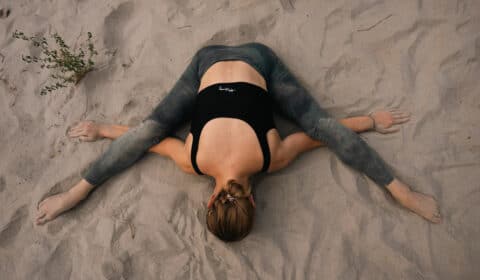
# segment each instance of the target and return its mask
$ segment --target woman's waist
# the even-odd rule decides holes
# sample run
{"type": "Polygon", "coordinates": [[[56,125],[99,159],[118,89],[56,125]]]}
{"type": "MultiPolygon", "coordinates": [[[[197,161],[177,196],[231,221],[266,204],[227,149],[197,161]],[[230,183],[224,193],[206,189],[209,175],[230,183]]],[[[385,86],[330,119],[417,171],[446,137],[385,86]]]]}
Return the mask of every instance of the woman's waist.
{"type": "Polygon", "coordinates": [[[235,46],[217,45],[212,45],[201,48],[196,54],[198,61],[198,76],[200,81],[212,75],[214,78],[207,83],[207,79],[205,79],[205,83],[201,83],[200,89],[209,84],[221,81],[225,82],[232,81],[247,81],[255,83],[258,78],[258,85],[262,86],[266,89],[265,83],[268,79],[271,67],[274,63],[274,54],[268,47],[260,43],[253,43],[249,43],[235,46]],[[235,74],[242,74],[247,73],[251,76],[256,76],[255,80],[245,79],[225,79],[221,77],[226,74],[226,70],[231,70],[235,70],[235,74]]]}
{"type": "Polygon", "coordinates": [[[267,89],[266,82],[264,78],[257,70],[247,63],[238,59],[233,61],[220,61],[213,64],[204,74],[201,79],[200,85],[198,91],[199,94],[206,88],[212,85],[221,83],[225,84],[230,83],[243,82],[251,84],[259,87],[266,91],[267,89]]]}

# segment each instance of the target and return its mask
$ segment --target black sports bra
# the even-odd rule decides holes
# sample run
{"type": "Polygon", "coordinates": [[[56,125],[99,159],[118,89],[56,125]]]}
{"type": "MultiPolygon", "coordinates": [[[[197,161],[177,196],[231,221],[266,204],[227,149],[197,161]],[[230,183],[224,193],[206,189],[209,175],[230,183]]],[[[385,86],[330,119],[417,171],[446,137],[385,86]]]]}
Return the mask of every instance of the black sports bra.
{"type": "Polygon", "coordinates": [[[191,162],[194,169],[198,174],[203,175],[198,166],[196,160],[200,135],[203,128],[207,122],[213,119],[223,117],[234,118],[242,120],[249,124],[254,130],[262,150],[264,160],[262,172],[268,171],[270,163],[270,153],[267,138],[267,133],[270,129],[275,128],[273,117],[271,101],[267,91],[260,87],[246,82],[234,82],[232,83],[219,83],[208,86],[198,93],[192,119],[190,132],[192,133],[193,139],[191,151],[191,162]]]}

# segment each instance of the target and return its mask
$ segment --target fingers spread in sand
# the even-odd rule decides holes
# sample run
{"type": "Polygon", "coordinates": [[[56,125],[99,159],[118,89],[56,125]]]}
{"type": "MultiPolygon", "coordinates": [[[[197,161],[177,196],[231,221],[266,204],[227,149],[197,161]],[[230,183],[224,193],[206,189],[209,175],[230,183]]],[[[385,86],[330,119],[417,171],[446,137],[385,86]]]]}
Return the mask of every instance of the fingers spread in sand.
{"type": "Polygon", "coordinates": [[[99,127],[95,122],[91,121],[81,121],[72,127],[67,130],[68,137],[73,138],[78,138],[82,141],[94,141],[100,138],[99,129],[99,127]]]}

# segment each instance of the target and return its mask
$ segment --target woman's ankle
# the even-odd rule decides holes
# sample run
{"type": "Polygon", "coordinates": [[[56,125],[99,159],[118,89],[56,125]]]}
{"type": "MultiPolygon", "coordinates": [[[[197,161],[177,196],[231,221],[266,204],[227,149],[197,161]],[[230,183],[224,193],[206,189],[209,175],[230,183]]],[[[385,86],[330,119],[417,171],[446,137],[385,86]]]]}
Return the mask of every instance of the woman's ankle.
{"type": "Polygon", "coordinates": [[[412,191],[411,191],[410,187],[404,184],[395,178],[390,184],[386,186],[387,190],[391,193],[394,198],[398,200],[403,200],[408,198],[412,191]]]}
{"type": "Polygon", "coordinates": [[[69,190],[67,192],[69,199],[73,201],[78,202],[86,198],[89,193],[94,187],[94,186],[89,183],[84,179],[82,179],[82,180],[69,190]]]}

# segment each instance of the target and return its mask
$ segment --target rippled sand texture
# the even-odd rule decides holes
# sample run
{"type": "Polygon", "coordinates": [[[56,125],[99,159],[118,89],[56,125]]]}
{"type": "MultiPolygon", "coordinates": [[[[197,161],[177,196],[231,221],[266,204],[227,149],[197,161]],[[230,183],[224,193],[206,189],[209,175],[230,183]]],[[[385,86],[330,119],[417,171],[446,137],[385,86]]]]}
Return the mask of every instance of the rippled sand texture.
{"type": "Polygon", "coordinates": [[[480,271],[480,0],[385,1],[254,0],[232,1],[177,1],[11,0],[1,2],[0,34],[0,279],[11,279],[478,279],[480,271]],[[398,133],[386,136],[373,133],[364,134],[364,138],[384,157],[399,177],[422,192],[436,195],[444,217],[444,224],[432,225],[397,206],[389,196],[369,180],[348,168],[326,149],[320,149],[305,155],[284,171],[256,179],[257,217],[252,234],[242,242],[226,245],[208,233],[204,224],[205,203],[209,196],[212,182],[206,178],[183,174],[168,160],[152,155],[99,188],[81,205],[42,228],[33,225],[37,202],[47,195],[68,189],[80,176],[80,171],[109,146],[109,141],[82,143],[68,139],[64,133],[75,121],[86,119],[133,125],[143,119],[172,86],[197,48],[210,44],[236,44],[256,40],[269,45],[279,54],[323,106],[337,117],[367,113],[375,109],[396,106],[409,110],[414,116],[398,133]],[[38,95],[47,75],[36,66],[23,64],[19,55],[35,52],[26,43],[11,39],[11,33],[16,29],[38,34],[60,33],[73,46],[81,33],[93,32],[100,52],[97,71],[91,73],[76,87],[45,96],[38,95]]]}

